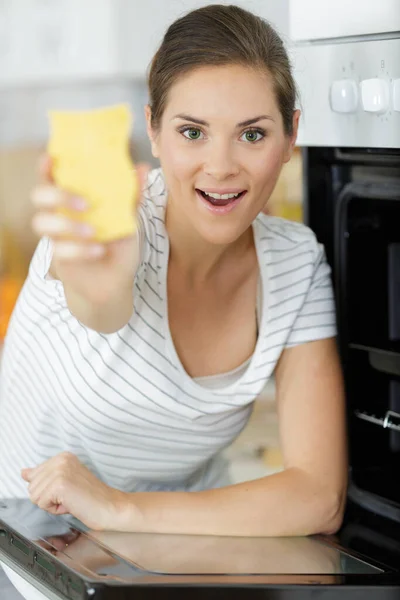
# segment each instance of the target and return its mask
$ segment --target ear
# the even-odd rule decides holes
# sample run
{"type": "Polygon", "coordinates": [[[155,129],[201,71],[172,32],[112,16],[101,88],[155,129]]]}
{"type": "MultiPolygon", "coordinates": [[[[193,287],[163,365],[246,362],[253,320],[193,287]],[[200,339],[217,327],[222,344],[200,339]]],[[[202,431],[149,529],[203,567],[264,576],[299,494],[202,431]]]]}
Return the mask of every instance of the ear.
{"type": "Polygon", "coordinates": [[[292,132],[291,136],[288,139],[286,151],[285,150],[284,163],[289,161],[292,155],[295,144],[297,139],[299,120],[301,113],[300,109],[296,109],[293,113],[292,132]]]}
{"type": "Polygon", "coordinates": [[[151,107],[147,104],[144,109],[145,113],[146,125],[147,133],[151,144],[151,148],[152,154],[154,158],[159,158],[158,146],[156,140],[156,136],[155,132],[152,127],[151,122],[151,107]]]}

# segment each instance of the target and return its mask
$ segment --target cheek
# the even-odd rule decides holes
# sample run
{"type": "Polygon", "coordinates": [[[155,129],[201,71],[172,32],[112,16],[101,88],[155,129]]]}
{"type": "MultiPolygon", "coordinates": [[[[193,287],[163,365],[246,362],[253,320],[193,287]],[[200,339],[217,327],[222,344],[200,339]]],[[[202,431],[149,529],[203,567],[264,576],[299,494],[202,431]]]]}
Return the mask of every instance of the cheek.
{"type": "Polygon", "coordinates": [[[184,141],[179,139],[174,135],[169,135],[165,137],[160,145],[160,161],[163,167],[170,172],[173,177],[184,179],[196,166],[195,154],[192,148],[187,147],[184,141]]]}
{"type": "Polygon", "coordinates": [[[270,187],[270,185],[274,185],[281,171],[283,164],[283,157],[282,148],[278,148],[276,146],[266,149],[268,150],[253,163],[253,171],[263,187],[270,187]]]}

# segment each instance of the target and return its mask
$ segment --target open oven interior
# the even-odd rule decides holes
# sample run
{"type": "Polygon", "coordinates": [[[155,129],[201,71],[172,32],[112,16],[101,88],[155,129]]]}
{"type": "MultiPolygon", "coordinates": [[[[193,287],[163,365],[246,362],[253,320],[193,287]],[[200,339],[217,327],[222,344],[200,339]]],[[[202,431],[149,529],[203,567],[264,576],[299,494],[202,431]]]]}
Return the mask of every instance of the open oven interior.
{"type": "Polygon", "coordinates": [[[332,267],[337,306],[339,342],[346,384],[350,459],[350,476],[349,499],[373,512],[400,522],[400,216],[400,151],[335,149],[309,148],[305,150],[306,220],[326,247],[328,258],[332,267]]]}

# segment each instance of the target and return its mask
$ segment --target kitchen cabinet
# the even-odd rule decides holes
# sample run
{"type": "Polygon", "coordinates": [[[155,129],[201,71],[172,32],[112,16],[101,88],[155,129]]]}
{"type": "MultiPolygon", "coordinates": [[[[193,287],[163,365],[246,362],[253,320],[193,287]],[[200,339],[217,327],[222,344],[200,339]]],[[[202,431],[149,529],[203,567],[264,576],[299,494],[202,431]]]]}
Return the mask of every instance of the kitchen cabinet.
{"type": "Polygon", "coordinates": [[[294,41],[305,41],[362,35],[398,32],[400,28],[400,6],[398,0],[383,0],[366,4],[364,0],[335,0],[335,4],[330,0],[290,0],[290,35],[294,41]]]}

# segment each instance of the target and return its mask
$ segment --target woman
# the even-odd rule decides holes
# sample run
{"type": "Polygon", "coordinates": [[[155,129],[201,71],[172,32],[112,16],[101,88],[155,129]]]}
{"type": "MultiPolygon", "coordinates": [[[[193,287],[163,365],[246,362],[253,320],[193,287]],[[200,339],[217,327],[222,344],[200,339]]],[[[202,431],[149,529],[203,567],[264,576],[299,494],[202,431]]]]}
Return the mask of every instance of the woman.
{"type": "Polygon", "coordinates": [[[346,455],[343,387],[335,340],[335,320],[329,267],[313,233],[307,227],[261,213],[295,144],[299,115],[295,107],[295,87],[283,43],[269,24],[238,7],[215,5],[195,10],[172,24],[151,64],[149,76],[150,104],[145,110],[152,151],[162,166],[149,174],[138,212],[140,235],[99,247],[91,241],[91,231],[55,214],[56,207],[65,204],[81,211],[85,200],[72,198],[52,184],[48,166],[42,170],[42,181],[32,195],[38,211],[33,225],[41,238],[11,323],[6,344],[1,384],[0,496],[28,496],[40,507],[57,514],[71,513],[93,529],[166,533],[250,536],[292,536],[334,532],[340,527],[346,493],[346,455]],[[271,376],[275,375],[284,471],[258,480],[231,486],[220,452],[233,441],[247,423],[255,399],[271,376]]]}

